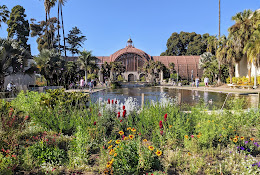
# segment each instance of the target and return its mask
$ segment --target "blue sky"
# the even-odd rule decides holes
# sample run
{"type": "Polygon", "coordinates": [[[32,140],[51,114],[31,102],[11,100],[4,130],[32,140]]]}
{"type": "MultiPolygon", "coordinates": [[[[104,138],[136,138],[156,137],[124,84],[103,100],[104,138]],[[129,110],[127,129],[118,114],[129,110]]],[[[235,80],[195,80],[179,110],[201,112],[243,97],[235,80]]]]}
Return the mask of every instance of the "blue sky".
{"type": "MultiPolygon", "coordinates": [[[[129,0],[68,0],[63,9],[64,13],[65,35],[72,27],[77,26],[83,33],[87,39],[84,46],[85,50],[92,50],[93,55],[98,56],[108,56],[120,49],[125,47],[127,39],[131,36],[135,46],[153,56],[157,56],[166,50],[166,42],[173,32],[178,32],[182,31],[189,32],[195,32],[201,34],[207,33],[214,35],[218,35],[218,0],[129,0]]],[[[221,34],[227,34],[227,29],[235,23],[230,18],[245,9],[255,10],[260,8],[260,0],[222,0],[221,5],[221,34]]],[[[27,19],[34,18],[38,21],[45,20],[44,0],[1,0],[0,5],[6,4],[10,11],[16,5],[21,5],[26,9],[27,19]]],[[[31,47],[33,55],[38,54],[36,38],[30,38],[29,43],[31,47]]],[[[7,37],[6,29],[7,25],[3,24],[0,30],[0,37],[7,37]]],[[[57,16],[57,7],[54,7],[51,12],[51,16],[57,16]]]]}

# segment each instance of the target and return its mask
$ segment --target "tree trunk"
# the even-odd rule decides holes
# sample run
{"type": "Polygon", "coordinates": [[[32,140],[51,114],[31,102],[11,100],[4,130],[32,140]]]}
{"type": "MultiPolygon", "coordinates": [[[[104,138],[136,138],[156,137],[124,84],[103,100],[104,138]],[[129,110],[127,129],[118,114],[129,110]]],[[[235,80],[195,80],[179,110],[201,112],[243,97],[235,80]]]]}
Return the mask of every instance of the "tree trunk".
{"type": "Polygon", "coordinates": [[[230,66],[229,69],[230,80],[230,84],[232,84],[232,79],[233,75],[232,77],[233,73],[232,74],[233,70],[232,72],[232,66],[230,66]]]}
{"type": "Polygon", "coordinates": [[[248,75],[249,83],[251,83],[251,66],[248,70],[248,75]]]}
{"type": "Polygon", "coordinates": [[[4,91],[4,85],[5,77],[3,73],[1,73],[0,76],[0,91],[4,91]]]}
{"type": "Polygon", "coordinates": [[[85,70],[85,83],[87,83],[87,70],[85,70]]]}
{"type": "Polygon", "coordinates": [[[49,45],[49,39],[48,26],[48,14],[46,10],[46,32],[47,38],[48,50],[50,48],[49,45]]]}
{"type": "Polygon", "coordinates": [[[218,85],[222,84],[221,83],[221,70],[220,61],[219,63],[219,68],[218,66],[219,70],[218,81],[218,85]]]}
{"type": "Polygon", "coordinates": [[[59,18],[60,16],[60,11],[59,13],[60,9],[60,6],[58,2],[58,38],[59,46],[58,44],[59,54],[61,54],[60,49],[60,32],[59,34],[60,22],[59,18]]]}
{"type": "Polygon", "coordinates": [[[62,24],[63,34],[64,44],[64,48],[65,58],[67,55],[66,54],[66,50],[65,37],[64,27],[63,16],[62,10],[62,6],[60,3],[61,15],[62,24]]]}

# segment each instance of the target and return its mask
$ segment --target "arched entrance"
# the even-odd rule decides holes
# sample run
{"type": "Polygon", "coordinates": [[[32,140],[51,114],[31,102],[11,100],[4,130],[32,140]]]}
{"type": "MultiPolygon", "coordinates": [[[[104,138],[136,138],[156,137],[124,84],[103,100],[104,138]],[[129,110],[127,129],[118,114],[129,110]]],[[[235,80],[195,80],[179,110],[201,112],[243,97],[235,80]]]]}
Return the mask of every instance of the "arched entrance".
{"type": "Polygon", "coordinates": [[[131,81],[135,81],[135,79],[134,74],[130,74],[129,73],[128,78],[129,83],[131,81]]]}

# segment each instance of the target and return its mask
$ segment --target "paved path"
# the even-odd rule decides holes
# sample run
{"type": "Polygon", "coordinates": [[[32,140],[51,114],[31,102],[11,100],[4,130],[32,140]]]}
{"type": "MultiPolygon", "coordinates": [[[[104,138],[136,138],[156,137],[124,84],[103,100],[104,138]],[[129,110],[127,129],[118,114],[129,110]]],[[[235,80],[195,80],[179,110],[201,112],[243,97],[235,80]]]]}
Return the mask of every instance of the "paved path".
{"type": "Polygon", "coordinates": [[[199,88],[188,86],[176,86],[166,85],[163,85],[159,86],[155,86],[157,87],[161,87],[173,89],[177,89],[194,90],[202,91],[215,92],[229,93],[244,94],[256,94],[260,93],[260,88],[254,89],[232,89],[228,87],[225,85],[218,87],[211,87],[205,88],[204,86],[202,87],[197,87],[199,88]]]}
{"type": "MultiPolygon", "coordinates": [[[[80,92],[89,93],[89,89],[68,89],[70,90],[65,90],[65,92],[80,92]]],[[[94,88],[92,91],[92,93],[101,91],[107,89],[105,88],[94,88]]]]}

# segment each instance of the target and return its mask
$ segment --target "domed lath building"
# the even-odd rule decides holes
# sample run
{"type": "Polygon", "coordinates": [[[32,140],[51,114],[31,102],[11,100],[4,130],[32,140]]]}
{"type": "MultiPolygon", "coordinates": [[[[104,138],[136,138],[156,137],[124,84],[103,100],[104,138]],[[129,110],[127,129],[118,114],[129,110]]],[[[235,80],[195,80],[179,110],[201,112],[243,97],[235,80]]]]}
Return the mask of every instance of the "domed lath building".
{"type": "MultiPolygon", "coordinates": [[[[150,61],[150,60],[155,61],[159,61],[165,65],[167,67],[169,67],[170,62],[175,64],[175,69],[176,71],[182,79],[191,80],[191,76],[193,76],[193,80],[196,76],[201,77],[203,73],[203,70],[199,69],[199,65],[198,67],[200,56],[151,56],[145,52],[141,50],[136,48],[133,46],[133,42],[131,38],[129,38],[126,47],[117,51],[109,56],[95,56],[98,58],[96,62],[99,65],[104,64],[106,61],[107,63],[114,62],[121,62],[125,66],[126,70],[122,75],[126,81],[136,81],[140,80],[141,77],[144,76],[144,72],[141,72],[140,69],[143,68],[144,63],[150,61]]],[[[75,61],[76,58],[69,57],[68,56],[67,61],[75,61]]],[[[161,81],[163,79],[162,75],[161,77],[161,81]]],[[[102,79],[101,77],[101,81],[103,81],[102,79]]]]}

